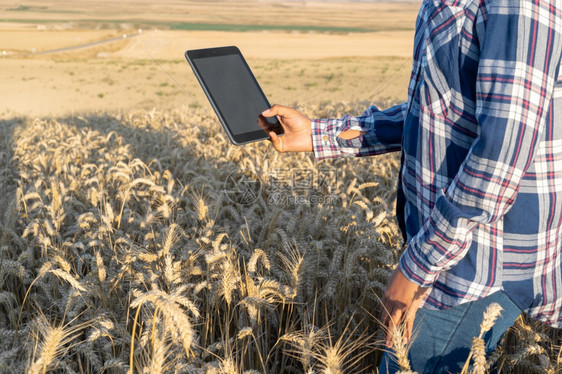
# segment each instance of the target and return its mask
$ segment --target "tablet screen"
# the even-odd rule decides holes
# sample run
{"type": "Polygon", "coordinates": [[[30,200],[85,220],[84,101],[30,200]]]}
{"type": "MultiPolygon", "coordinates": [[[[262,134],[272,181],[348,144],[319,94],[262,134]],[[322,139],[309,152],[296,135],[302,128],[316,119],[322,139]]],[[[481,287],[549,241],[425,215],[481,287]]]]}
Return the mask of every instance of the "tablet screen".
{"type": "MultiPolygon", "coordinates": [[[[255,140],[268,139],[267,135],[259,126],[257,122],[258,117],[262,111],[270,107],[266,98],[238,49],[233,46],[213,49],[189,51],[186,54],[202,86],[219,118],[229,134],[232,141],[236,144],[240,144],[255,140]]],[[[269,124],[277,124],[277,119],[273,118],[269,124]]]]}

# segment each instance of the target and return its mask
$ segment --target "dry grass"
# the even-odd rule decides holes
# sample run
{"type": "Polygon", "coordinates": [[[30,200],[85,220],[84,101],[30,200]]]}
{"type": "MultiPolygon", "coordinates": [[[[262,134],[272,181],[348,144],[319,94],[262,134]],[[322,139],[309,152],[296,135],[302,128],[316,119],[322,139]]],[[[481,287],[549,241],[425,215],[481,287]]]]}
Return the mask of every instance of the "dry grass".
{"type": "MultiPolygon", "coordinates": [[[[155,56],[162,65],[197,101],[186,94],[146,52],[150,50],[153,55],[158,48],[145,44],[139,39],[134,42],[142,52],[136,52],[138,59],[96,58],[98,53],[108,54],[114,48],[120,48],[127,44],[132,45],[133,40],[126,40],[106,45],[54,56],[45,56],[32,59],[3,58],[0,73],[0,91],[9,92],[0,103],[0,118],[8,119],[20,115],[35,117],[58,117],[103,110],[108,112],[127,111],[134,109],[170,109],[201,105],[213,111],[188,64],[181,55],[188,47],[181,44],[181,35],[189,35],[189,32],[174,32],[177,36],[171,36],[170,42],[177,47],[173,55],[169,47],[169,59],[162,60],[155,56]]],[[[253,58],[249,50],[241,47],[256,77],[271,103],[290,105],[296,102],[314,105],[319,103],[364,100],[385,100],[389,98],[406,98],[411,60],[406,57],[344,57],[324,59],[253,58]]],[[[309,43],[332,53],[345,55],[346,49],[332,49],[327,39],[320,43],[317,36],[308,36],[300,42],[301,46],[309,43]]],[[[290,34],[278,34],[279,41],[288,51],[290,34]]],[[[267,43],[268,38],[265,33],[254,38],[254,44],[267,43]]],[[[217,33],[215,41],[209,40],[208,45],[223,45],[217,33]]],[[[360,42],[349,35],[348,39],[356,49],[360,42]]],[[[166,38],[162,31],[160,41],[165,45],[166,38]]],[[[388,48],[385,53],[393,53],[388,48]]]]}

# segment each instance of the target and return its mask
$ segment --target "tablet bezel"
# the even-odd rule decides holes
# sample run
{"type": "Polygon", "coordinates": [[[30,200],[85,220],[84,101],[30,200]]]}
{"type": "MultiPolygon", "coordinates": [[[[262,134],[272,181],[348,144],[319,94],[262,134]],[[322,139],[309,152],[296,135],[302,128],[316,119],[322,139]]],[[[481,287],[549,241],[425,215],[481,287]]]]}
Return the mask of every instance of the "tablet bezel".
{"type": "MultiPolygon", "coordinates": [[[[188,50],[185,52],[185,56],[210,103],[218,117],[220,122],[232,143],[236,145],[240,145],[256,141],[271,139],[263,129],[237,134],[233,133],[227,119],[223,114],[216,102],[205,81],[201,75],[194,60],[202,58],[209,58],[230,55],[235,55],[239,56],[248,73],[260,95],[268,106],[264,110],[271,106],[240,50],[235,46],[222,47],[188,50]]],[[[278,122],[272,125],[272,129],[282,129],[281,125],[278,122]]],[[[258,118],[256,118],[256,126],[258,126],[258,118]]]]}

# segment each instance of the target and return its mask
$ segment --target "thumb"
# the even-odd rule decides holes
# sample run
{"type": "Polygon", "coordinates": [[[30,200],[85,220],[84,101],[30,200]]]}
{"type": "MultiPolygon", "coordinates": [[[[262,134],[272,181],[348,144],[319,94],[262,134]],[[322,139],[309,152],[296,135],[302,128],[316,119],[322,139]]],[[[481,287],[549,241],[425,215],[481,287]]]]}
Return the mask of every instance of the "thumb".
{"type": "Polygon", "coordinates": [[[262,112],[262,115],[266,117],[271,117],[276,115],[279,116],[286,116],[294,113],[295,111],[294,109],[277,104],[276,104],[271,107],[271,108],[267,109],[262,112]]]}

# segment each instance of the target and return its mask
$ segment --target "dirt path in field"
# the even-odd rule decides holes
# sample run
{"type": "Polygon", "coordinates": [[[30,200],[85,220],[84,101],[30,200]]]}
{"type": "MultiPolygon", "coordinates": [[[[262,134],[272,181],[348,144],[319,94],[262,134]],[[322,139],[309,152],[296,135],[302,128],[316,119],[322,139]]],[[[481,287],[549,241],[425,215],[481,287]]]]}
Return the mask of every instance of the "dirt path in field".
{"type": "Polygon", "coordinates": [[[35,53],[35,56],[41,56],[45,55],[63,53],[70,52],[82,49],[89,48],[115,42],[117,41],[121,41],[125,39],[129,39],[140,35],[143,33],[136,33],[134,34],[125,34],[122,36],[88,43],[80,44],[74,46],[54,49],[52,49],[35,53]]]}

